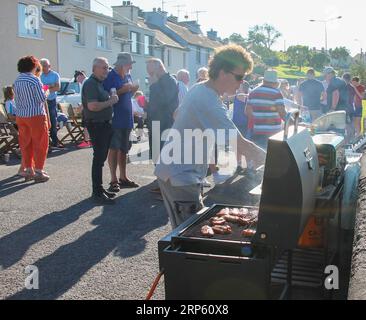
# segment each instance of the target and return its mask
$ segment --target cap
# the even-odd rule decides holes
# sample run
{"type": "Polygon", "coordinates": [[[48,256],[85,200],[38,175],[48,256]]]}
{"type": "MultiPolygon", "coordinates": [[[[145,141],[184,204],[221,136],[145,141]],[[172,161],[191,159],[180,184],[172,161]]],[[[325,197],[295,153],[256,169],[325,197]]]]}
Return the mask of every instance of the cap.
{"type": "Polygon", "coordinates": [[[114,64],[114,66],[122,66],[135,63],[137,61],[134,61],[131,54],[127,52],[122,52],[118,54],[117,60],[114,64]]]}
{"type": "Polygon", "coordinates": [[[323,71],[323,74],[326,74],[324,75],[328,74],[335,73],[335,69],[334,68],[329,66],[330,67],[325,67],[323,71]]]}
{"type": "Polygon", "coordinates": [[[277,72],[274,70],[267,70],[266,72],[265,70],[264,78],[263,80],[270,83],[278,83],[278,79],[277,72]]]}

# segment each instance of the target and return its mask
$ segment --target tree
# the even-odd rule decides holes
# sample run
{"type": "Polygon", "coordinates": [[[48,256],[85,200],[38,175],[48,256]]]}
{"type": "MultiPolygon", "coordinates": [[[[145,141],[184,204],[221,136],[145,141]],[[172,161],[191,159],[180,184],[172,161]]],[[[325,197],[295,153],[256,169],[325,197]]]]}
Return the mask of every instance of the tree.
{"type": "Polygon", "coordinates": [[[310,53],[309,65],[318,70],[322,70],[330,61],[330,60],[328,56],[325,52],[318,52],[314,51],[310,53]]]}
{"type": "Polygon", "coordinates": [[[245,38],[240,34],[236,33],[234,33],[229,37],[229,41],[237,44],[243,47],[247,47],[247,43],[245,38]]]}
{"type": "Polygon", "coordinates": [[[271,25],[266,23],[267,24],[261,25],[256,25],[249,30],[248,35],[247,42],[251,43],[253,46],[266,48],[267,50],[271,50],[272,47],[277,40],[282,34],[271,25]]]}
{"type": "Polygon", "coordinates": [[[350,57],[350,51],[345,47],[337,47],[334,49],[330,49],[329,52],[330,57],[334,60],[333,63],[335,65],[339,67],[347,67],[348,58],[350,57]]]}
{"type": "Polygon", "coordinates": [[[297,45],[295,46],[290,46],[287,51],[287,54],[289,58],[291,65],[295,65],[299,67],[300,72],[302,71],[302,67],[309,63],[310,54],[309,47],[307,46],[297,45]]]}
{"type": "Polygon", "coordinates": [[[358,76],[363,84],[366,84],[366,64],[362,62],[358,61],[351,65],[350,71],[353,76],[358,76]]]}

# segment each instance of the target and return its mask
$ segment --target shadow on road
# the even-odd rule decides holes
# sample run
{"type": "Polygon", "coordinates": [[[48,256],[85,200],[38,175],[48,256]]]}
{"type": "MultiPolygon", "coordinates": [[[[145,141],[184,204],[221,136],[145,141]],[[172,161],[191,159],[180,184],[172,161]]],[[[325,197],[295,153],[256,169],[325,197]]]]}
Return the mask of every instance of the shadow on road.
{"type": "MultiPolygon", "coordinates": [[[[39,270],[39,282],[40,290],[34,290],[30,291],[25,289],[8,299],[56,299],[66,292],[77,283],[84,274],[111,253],[122,258],[134,256],[140,253],[145,249],[146,243],[145,236],[152,231],[168,223],[168,218],[162,203],[157,203],[148,191],[153,184],[119,197],[117,206],[104,207],[102,215],[92,222],[97,227],[91,231],[87,232],[74,242],[61,247],[52,254],[39,260],[34,264],[39,270]]],[[[73,222],[84,213],[91,209],[92,205],[85,199],[80,203],[60,212],[56,212],[46,216],[0,240],[0,252],[5,249],[1,265],[8,267],[20,260],[24,253],[31,245],[73,222]]]]}
{"type": "Polygon", "coordinates": [[[26,188],[33,184],[34,183],[25,183],[23,177],[20,177],[15,175],[0,181],[0,198],[13,194],[26,188]]]}

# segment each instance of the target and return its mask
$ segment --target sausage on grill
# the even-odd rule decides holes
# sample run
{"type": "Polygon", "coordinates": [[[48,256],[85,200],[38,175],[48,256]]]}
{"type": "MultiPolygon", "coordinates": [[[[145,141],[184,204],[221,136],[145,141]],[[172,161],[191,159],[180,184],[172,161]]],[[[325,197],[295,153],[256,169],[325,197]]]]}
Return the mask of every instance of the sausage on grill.
{"type": "Polygon", "coordinates": [[[201,229],[201,234],[204,236],[211,237],[215,235],[214,231],[211,227],[206,225],[207,226],[203,226],[201,229]]]}
{"type": "Polygon", "coordinates": [[[228,208],[224,208],[226,209],[222,209],[217,215],[217,217],[223,217],[230,214],[230,209],[228,208]]]}
{"type": "Polygon", "coordinates": [[[211,226],[224,225],[226,224],[226,220],[223,218],[218,217],[214,217],[210,219],[210,222],[211,226]]]}
{"type": "Polygon", "coordinates": [[[227,235],[232,233],[232,230],[230,226],[215,226],[211,228],[213,229],[211,230],[213,230],[215,234],[227,235]]]}

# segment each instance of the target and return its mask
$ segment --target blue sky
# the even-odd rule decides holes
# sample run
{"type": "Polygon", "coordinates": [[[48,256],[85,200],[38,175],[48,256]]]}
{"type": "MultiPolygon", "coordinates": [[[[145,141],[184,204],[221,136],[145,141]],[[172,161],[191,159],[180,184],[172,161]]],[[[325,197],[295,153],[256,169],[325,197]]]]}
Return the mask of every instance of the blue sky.
{"type": "MultiPolygon", "coordinates": [[[[277,1],[269,0],[253,1],[227,0],[223,1],[203,0],[166,0],[163,8],[170,13],[177,15],[178,11],[177,5],[182,5],[180,15],[181,20],[187,14],[190,20],[197,18],[193,11],[207,11],[199,15],[199,22],[204,32],[212,28],[218,31],[220,36],[224,38],[235,32],[246,36],[249,28],[257,24],[269,23],[275,26],[283,35],[275,45],[275,49],[280,50],[291,45],[302,44],[312,47],[320,48],[325,46],[325,24],[318,22],[309,22],[310,19],[321,20],[342,16],[342,19],[327,23],[328,37],[328,48],[339,46],[345,46],[351,50],[352,54],[360,53],[361,45],[366,50],[366,33],[361,30],[365,28],[361,23],[366,17],[360,1],[352,2],[341,0],[305,0],[301,1],[295,0],[281,0],[277,1]]],[[[112,5],[121,5],[123,0],[93,0],[93,9],[111,15],[111,9],[105,8],[112,5]]],[[[162,6],[162,0],[137,0],[132,3],[145,11],[162,6]]]]}

